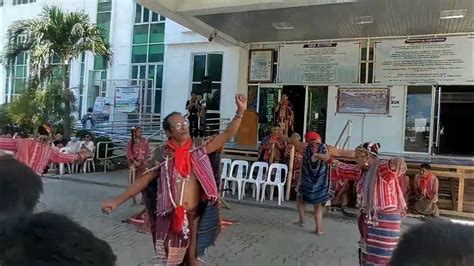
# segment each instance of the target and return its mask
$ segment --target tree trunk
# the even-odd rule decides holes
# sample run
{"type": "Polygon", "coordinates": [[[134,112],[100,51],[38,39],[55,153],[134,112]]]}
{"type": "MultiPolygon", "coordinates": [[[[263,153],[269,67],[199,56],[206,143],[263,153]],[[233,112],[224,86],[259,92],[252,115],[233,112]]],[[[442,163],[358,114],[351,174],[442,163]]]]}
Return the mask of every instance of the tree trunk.
{"type": "Polygon", "coordinates": [[[69,87],[69,68],[68,64],[63,64],[62,66],[63,78],[62,76],[63,82],[63,92],[64,108],[63,123],[64,137],[65,139],[69,139],[71,134],[71,99],[70,95],[71,93],[69,87]]]}

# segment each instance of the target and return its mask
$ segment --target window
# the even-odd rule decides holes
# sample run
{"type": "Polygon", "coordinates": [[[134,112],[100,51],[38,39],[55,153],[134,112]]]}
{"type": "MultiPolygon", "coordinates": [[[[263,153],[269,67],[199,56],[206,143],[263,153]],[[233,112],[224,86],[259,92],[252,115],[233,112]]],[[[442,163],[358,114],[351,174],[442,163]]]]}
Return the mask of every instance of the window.
{"type": "MultiPolygon", "coordinates": [[[[13,0],[12,3],[14,5],[18,5],[31,3],[35,3],[37,1],[35,0],[13,0]]],[[[2,3],[3,5],[3,0],[2,3]]]]}
{"type": "MultiPolygon", "coordinates": [[[[110,32],[111,15],[112,7],[112,1],[110,0],[99,0],[98,3],[97,21],[97,25],[103,32],[105,40],[107,41],[109,40],[110,32]]],[[[94,61],[94,70],[105,70],[107,69],[107,65],[105,62],[104,58],[100,56],[95,56],[94,61]]]]}
{"type": "Polygon", "coordinates": [[[409,86],[407,90],[406,117],[405,124],[405,151],[428,153],[429,151],[429,146],[432,99],[432,87],[430,86],[417,87],[413,86],[409,86]]]}
{"type": "Polygon", "coordinates": [[[142,88],[141,94],[142,112],[149,113],[161,113],[161,95],[163,76],[163,67],[165,48],[164,42],[165,22],[165,18],[153,12],[146,8],[137,4],[135,12],[135,22],[132,39],[132,43],[131,72],[132,85],[140,85],[142,88]]]}
{"type": "Polygon", "coordinates": [[[374,50],[373,43],[371,43],[371,47],[369,47],[369,58],[367,58],[367,47],[365,47],[361,48],[360,76],[359,83],[365,84],[370,83],[368,84],[373,83],[373,78],[374,56],[374,50]]]}
{"type": "Polygon", "coordinates": [[[193,68],[192,87],[192,91],[197,91],[201,90],[201,84],[202,80],[206,77],[211,80],[211,92],[205,94],[205,97],[207,105],[207,110],[211,113],[218,113],[220,109],[220,96],[221,90],[222,68],[223,54],[214,53],[216,54],[197,54],[193,56],[193,68]]]}
{"type": "Polygon", "coordinates": [[[7,95],[6,93],[7,102],[9,102],[17,96],[26,88],[28,81],[28,73],[29,69],[28,64],[28,54],[25,52],[21,52],[15,59],[13,63],[6,68],[7,72],[6,81],[6,89],[7,95]]]}

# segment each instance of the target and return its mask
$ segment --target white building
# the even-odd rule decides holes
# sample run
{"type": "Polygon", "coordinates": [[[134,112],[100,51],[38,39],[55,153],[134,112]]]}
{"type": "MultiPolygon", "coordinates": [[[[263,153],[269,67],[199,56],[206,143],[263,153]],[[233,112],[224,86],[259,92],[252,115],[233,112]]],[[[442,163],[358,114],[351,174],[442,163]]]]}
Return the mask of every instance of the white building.
{"type": "MultiPolygon", "coordinates": [[[[348,121],[352,121],[352,136],[349,144],[350,149],[366,140],[381,142],[383,151],[396,153],[451,154],[474,156],[474,142],[466,129],[466,123],[474,118],[474,11],[471,0],[370,0],[366,1],[336,0],[245,0],[225,1],[203,0],[136,0],[140,4],[168,18],[163,21],[160,16],[150,17],[148,9],[137,8],[134,0],[94,1],[38,0],[34,3],[12,6],[12,0],[4,0],[0,25],[3,43],[6,29],[14,20],[35,16],[44,4],[59,3],[66,9],[85,9],[94,21],[110,26],[109,40],[115,53],[115,64],[106,72],[94,71],[94,58],[89,55],[72,66],[71,87],[94,83],[99,87],[87,86],[83,93],[82,110],[92,105],[96,96],[114,96],[113,88],[134,80],[149,83],[142,99],[144,111],[166,114],[172,111],[184,111],[184,104],[193,88],[207,75],[212,81],[213,92],[208,100],[212,110],[223,118],[231,118],[235,110],[233,99],[236,92],[248,94],[252,107],[260,114],[260,134],[264,132],[266,124],[271,124],[273,104],[284,94],[288,94],[295,107],[295,131],[317,130],[325,135],[327,143],[334,144],[348,121]],[[318,56],[306,57],[294,51],[313,52],[322,51],[318,56]],[[111,7],[98,12],[98,5],[111,7]],[[382,105],[370,98],[385,100],[382,105]],[[366,106],[360,106],[361,100],[367,99],[366,106]],[[251,56],[260,60],[249,60],[251,56]],[[82,76],[81,65],[85,70],[82,76]]],[[[3,69],[0,81],[0,103],[10,99],[14,93],[5,84],[6,73],[3,69]]]]}

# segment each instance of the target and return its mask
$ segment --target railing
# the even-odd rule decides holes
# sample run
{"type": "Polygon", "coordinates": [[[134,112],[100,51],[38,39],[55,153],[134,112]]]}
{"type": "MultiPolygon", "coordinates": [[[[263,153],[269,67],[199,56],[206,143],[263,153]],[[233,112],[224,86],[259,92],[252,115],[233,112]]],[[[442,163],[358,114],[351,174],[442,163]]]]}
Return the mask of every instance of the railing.
{"type": "Polygon", "coordinates": [[[348,120],[345,125],[338,138],[336,142],[335,147],[339,149],[344,149],[348,148],[349,142],[351,138],[352,134],[352,120],[348,120]],[[346,132],[346,136],[341,146],[341,141],[343,140],[343,136],[345,135],[346,132]]]}
{"type": "Polygon", "coordinates": [[[106,173],[109,160],[116,158],[125,157],[127,152],[123,152],[123,154],[109,156],[109,152],[112,151],[112,155],[115,150],[123,151],[126,151],[126,145],[123,145],[123,142],[117,141],[112,141],[108,142],[99,142],[97,143],[96,156],[96,160],[104,162],[103,163],[104,169],[104,173],[106,173]],[[101,147],[104,147],[103,154],[104,152],[104,157],[100,156],[101,147]],[[113,144],[113,147],[109,147],[112,146],[112,145],[109,144],[113,144]]]}

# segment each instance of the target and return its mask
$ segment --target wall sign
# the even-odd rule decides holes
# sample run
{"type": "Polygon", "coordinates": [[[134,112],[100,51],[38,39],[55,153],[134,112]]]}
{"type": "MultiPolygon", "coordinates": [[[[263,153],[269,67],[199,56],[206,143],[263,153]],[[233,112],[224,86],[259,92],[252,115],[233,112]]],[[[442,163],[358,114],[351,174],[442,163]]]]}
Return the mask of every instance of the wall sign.
{"type": "Polygon", "coordinates": [[[457,85],[470,84],[474,84],[474,73],[473,69],[474,59],[474,39],[467,36],[461,36],[457,37],[449,37],[423,38],[399,40],[385,40],[375,43],[374,83],[393,85],[420,84],[453,84],[457,85]]]}
{"type": "Polygon", "coordinates": [[[131,112],[136,112],[138,109],[139,96],[140,88],[139,86],[134,86],[130,87],[117,87],[115,90],[115,111],[118,112],[130,113],[131,112]]]}
{"type": "Polygon", "coordinates": [[[326,42],[322,43],[293,44],[280,47],[278,61],[278,82],[287,85],[314,85],[319,84],[323,85],[338,84],[347,84],[358,83],[359,76],[360,46],[360,42],[341,42],[337,43],[331,42],[326,42]]]}
{"type": "Polygon", "coordinates": [[[385,87],[375,88],[363,88],[351,87],[349,88],[338,88],[337,103],[337,112],[340,113],[367,114],[388,114],[390,109],[390,104],[391,100],[390,95],[390,89],[385,87]]]}
{"type": "Polygon", "coordinates": [[[250,50],[249,55],[249,64],[248,83],[273,83],[274,51],[273,49],[261,49],[259,50],[250,50]]]}

